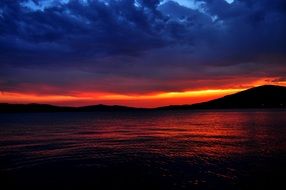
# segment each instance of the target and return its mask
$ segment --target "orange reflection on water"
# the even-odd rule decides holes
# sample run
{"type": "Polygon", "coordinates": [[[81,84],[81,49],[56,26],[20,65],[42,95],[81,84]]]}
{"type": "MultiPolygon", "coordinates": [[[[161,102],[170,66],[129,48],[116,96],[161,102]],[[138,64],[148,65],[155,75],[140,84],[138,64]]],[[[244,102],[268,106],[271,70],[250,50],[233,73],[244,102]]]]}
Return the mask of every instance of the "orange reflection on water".
{"type": "Polygon", "coordinates": [[[14,125],[9,126],[0,136],[0,143],[5,142],[5,146],[2,150],[24,149],[32,150],[29,154],[33,157],[39,157],[42,159],[58,156],[71,156],[76,153],[77,156],[90,157],[111,156],[120,153],[143,153],[175,157],[198,157],[206,159],[210,158],[215,159],[237,155],[245,155],[253,153],[262,154],[269,154],[275,151],[286,149],[286,144],[284,140],[286,132],[285,127],[280,124],[286,123],[285,112],[279,111],[257,111],[219,111],[203,112],[185,111],[181,112],[169,111],[159,111],[128,113],[70,113],[67,115],[57,113],[53,115],[38,115],[32,120],[25,123],[19,123],[13,117],[14,125]],[[101,153],[104,149],[105,154],[101,153]]]}
{"type": "Polygon", "coordinates": [[[225,157],[238,154],[244,154],[257,151],[268,152],[276,145],[272,144],[277,141],[276,137],[280,134],[273,134],[273,129],[268,127],[267,122],[270,126],[276,123],[273,119],[273,115],[269,113],[259,112],[240,112],[171,112],[155,113],[144,115],[126,117],[110,120],[107,123],[103,121],[98,123],[94,123],[89,132],[79,137],[92,142],[89,145],[94,148],[105,148],[123,151],[137,151],[149,153],[154,153],[162,155],[185,157],[205,155],[212,157],[225,157]]]}

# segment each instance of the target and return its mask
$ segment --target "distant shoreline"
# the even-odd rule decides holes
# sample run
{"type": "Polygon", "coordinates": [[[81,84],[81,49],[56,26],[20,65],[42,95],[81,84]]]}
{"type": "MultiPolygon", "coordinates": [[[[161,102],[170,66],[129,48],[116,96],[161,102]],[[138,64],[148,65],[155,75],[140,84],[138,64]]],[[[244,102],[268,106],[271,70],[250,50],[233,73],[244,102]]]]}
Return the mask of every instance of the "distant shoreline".
{"type": "Polygon", "coordinates": [[[114,105],[101,105],[103,104],[78,107],[61,106],[57,106],[46,104],[38,104],[34,103],[28,104],[18,104],[0,103],[0,113],[35,112],[85,112],[108,111],[139,111],[162,110],[213,110],[250,109],[277,109],[282,110],[286,109],[286,87],[281,86],[269,85],[264,85],[257,87],[252,88],[234,94],[225,96],[221,98],[216,99],[206,102],[188,105],[172,105],[160,107],[152,108],[140,108],[124,106],[114,105]]]}

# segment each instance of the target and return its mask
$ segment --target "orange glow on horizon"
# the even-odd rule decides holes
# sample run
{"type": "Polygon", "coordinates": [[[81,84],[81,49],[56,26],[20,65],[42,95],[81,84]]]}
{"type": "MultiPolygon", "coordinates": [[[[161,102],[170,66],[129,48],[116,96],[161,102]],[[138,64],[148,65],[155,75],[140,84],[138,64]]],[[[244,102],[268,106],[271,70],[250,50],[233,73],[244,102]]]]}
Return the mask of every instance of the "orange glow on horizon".
{"type": "Polygon", "coordinates": [[[238,92],[245,89],[210,89],[206,90],[200,90],[180,92],[169,92],[153,94],[137,95],[114,94],[94,93],[79,93],[75,95],[40,95],[36,94],[20,93],[2,92],[0,95],[0,102],[15,103],[46,103],[60,105],[85,105],[102,103],[109,104],[114,104],[129,105],[136,106],[136,102],[134,105],[134,101],[136,101],[138,106],[136,107],[153,107],[166,105],[175,103],[184,104],[190,104],[204,101],[230,94],[238,92]],[[144,106],[144,102],[148,102],[151,101],[156,101],[153,106],[148,103],[144,106]],[[182,102],[180,101],[177,100],[182,100],[182,102]],[[127,102],[130,101],[130,103],[127,102]]]}
{"type": "MultiPolygon", "coordinates": [[[[54,94],[48,95],[44,94],[13,92],[4,92],[0,93],[0,102],[13,103],[39,103],[59,105],[76,106],[92,105],[97,104],[118,105],[122,105],[136,107],[156,107],[169,105],[192,104],[207,101],[227,95],[236,93],[245,89],[266,84],[273,84],[275,83],[267,83],[267,79],[263,79],[257,80],[250,84],[246,85],[235,85],[235,88],[219,88],[194,90],[178,92],[165,92],[145,94],[118,94],[114,93],[94,92],[79,92],[71,94],[62,95],[54,94]]],[[[280,82],[276,82],[275,84],[285,86],[286,84],[280,82]]]]}
{"type": "Polygon", "coordinates": [[[164,99],[181,98],[200,97],[209,97],[215,95],[224,95],[233,93],[238,92],[243,90],[245,89],[210,89],[208,90],[197,90],[193,91],[177,92],[168,92],[151,95],[120,95],[116,94],[114,95],[106,95],[101,97],[102,99],[109,100],[136,100],[155,99],[164,99]]]}

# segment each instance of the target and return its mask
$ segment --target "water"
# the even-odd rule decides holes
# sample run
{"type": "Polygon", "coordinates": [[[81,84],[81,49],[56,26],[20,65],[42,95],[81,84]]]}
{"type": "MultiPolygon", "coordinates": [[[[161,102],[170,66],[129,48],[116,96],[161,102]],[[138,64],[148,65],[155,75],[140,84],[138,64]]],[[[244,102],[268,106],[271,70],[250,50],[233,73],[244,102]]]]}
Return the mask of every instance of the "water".
{"type": "Polygon", "coordinates": [[[277,110],[269,110],[233,111],[175,111],[125,112],[67,113],[44,113],[0,114],[0,162],[1,186],[5,186],[5,189],[17,189],[26,187],[34,189],[132,189],[256,189],[285,189],[286,149],[286,112],[277,110]]]}

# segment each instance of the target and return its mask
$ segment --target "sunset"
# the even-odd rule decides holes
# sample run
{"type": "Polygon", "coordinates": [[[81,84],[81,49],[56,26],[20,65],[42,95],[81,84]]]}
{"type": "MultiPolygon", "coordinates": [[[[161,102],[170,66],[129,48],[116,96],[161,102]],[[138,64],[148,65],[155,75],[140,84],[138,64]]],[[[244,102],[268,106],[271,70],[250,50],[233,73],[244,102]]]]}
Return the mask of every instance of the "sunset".
{"type": "Polygon", "coordinates": [[[239,190],[252,189],[283,189],[285,173],[282,169],[286,164],[286,114],[286,0],[0,0],[0,177],[5,182],[0,185],[0,189],[90,189],[143,190],[154,189],[175,190],[187,189],[210,190],[233,189],[239,190]]]}
{"type": "Polygon", "coordinates": [[[45,95],[29,94],[7,93],[2,93],[1,98],[1,102],[18,103],[28,103],[32,102],[41,103],[48,103],[57,105],[68,105],[75,106],[96,104],[103,103],[111,105],[113,104],[126,105],[136,107],[157,107],[165,105],[174,104],[194,103],[201,102],[220,97],[226,95],[234,93],[243,90],[241,89],[219,89],[213,90],[200,90],[181,92],[168,92],[155,94],[137,95],[112,94],[94,93],[81,93],[74,95],[45,95]]]}
{"type": "Polygon", "coordinates": [[[266,84],[278,84],[286,87],[286,83],[282,82],[275,81],[275,79],[260,79],[260,80],[250,83],[243,85],[232,85],[236,88],[223,87],[225,88],[216,89],[215,86],[209,89],[195,89],[187,91],[165,92],[154,92],[139,94],[141,93],[127,93],[121,94],[117,93],[97,92],[84,92],[80,91],[66,94],[57,94],[55,93],[49,94],[33,92],[26,92],[22,93],[18,92],[2,92],[0,96],[0,102],[15,103],[43,103],[56,105],[75,106],[80,106],[96,104],[119,105],[123,105],[135,107],[152,108],[166,105],[183,104],[192,104],[206,101],[221,97],[238,92],[242,91],[248,88],[266,84]]]}
{"type": "Polygon", "coordinates": [[[168,0],[161,1],[157,0],[145,1],[121,0],[77,1],[61,0],[57,1],[49,0],[20,0],[18,1],[2,1],[0,5],[0,51],[1,66],[0,77],[0,101],[12,103],[45,103],[70,105],[107,104],[132,105],[138,107],[153,107],[179,103],[188,104],[207,100],[234,92],[240,89],[244,89],[266,84],[285,84],[286,62],[285,52],[286,34],[284,5],[284,1],[252,1],[242,0],[238,1],[168,0]],[[216,92],[203,94],[203,90],[214,90],[216,92]],[[181,96],[185,100],[175,100],[181,96]]]}

